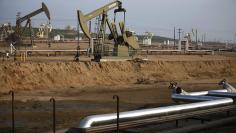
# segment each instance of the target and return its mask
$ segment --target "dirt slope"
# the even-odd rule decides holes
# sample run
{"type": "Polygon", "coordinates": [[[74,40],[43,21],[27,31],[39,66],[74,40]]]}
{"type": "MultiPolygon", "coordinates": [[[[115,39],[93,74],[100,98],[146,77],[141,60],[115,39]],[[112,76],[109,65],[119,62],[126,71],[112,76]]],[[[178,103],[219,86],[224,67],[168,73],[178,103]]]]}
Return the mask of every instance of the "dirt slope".
{"type": "Polygon", "coordinates": [[[122,62],[105,62],[101,63],[89,62],[83,62],[79,63],[73,62],[61,62],[39,63],[32,63],[28,62],[24,63],[5,63],[0,64],[0,81],[1,91],[8,90],[12,88],[15,89],[25,90],[44,89],[50,89],[74,87],[84,86],[105,85],[118,85],[122,84],[145,83],[164,81],[177,80],[205,79],[212,78],[219,78],[236,77],[236,61],[231,60],[225,61],[221,61],[216,60],[212,61],[158,61],[136,62],[132,61],[122,62]]]}

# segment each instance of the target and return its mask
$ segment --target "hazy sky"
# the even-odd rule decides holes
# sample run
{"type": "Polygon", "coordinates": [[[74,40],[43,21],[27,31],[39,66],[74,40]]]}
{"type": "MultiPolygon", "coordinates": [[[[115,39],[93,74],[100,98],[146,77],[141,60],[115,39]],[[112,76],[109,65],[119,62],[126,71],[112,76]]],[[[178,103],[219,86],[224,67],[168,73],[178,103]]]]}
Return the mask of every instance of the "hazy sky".
{"type": "MultiPolygon", "coordinates": [[[[162,36],[173,37],[173,27],[184,29],[185,32],[191,32],[191,28],[198,28],[200,38],[205,32],[207,36],[207,40],[219,40],[223,41],[228,40],[234,40],[234,35],[236,32],[236,0],[123,0],[123,4],[127,11],[127,26],[131,29],[135,31],[139,34],[142,34],[146,31],[154,32],[156,36],[157,35],[162,36]]],[[[20,11],[22,16],[32,11],[41,7],[41,2],[45,2],[49,9],[52,17],[52,21],[51,22],[53,27],[63,28],[67,25],[71,25],[76,27],[77,21],[76,10],[79,9],[86,13],[98,8],[113,0],[0,0],[0,23],[10,22],[15,24],[16,13],[20,11]]],[[[46,22],[46,18],[44,14],[36,17],[32,20],[33,26],[37,26],[41,23],[46,22]]]]}

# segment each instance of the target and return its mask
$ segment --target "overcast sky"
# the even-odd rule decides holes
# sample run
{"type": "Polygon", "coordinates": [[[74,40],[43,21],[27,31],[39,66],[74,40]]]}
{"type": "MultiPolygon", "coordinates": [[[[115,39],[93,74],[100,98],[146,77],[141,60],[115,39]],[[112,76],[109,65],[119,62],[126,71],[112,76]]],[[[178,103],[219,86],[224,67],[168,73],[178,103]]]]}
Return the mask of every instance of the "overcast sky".
{"type": "MultiPolygon", "coordinates": [[[[127,26],[131,29],[135,31],[139,34],[143,34],[145,31],[154,32],[156,35],[169,37],[173,37],[173,31],[174,27],[184,29],[185,32],[191,32],[191,28],[197,28],[199,32],[199,39],[205,32],[208,40],[217,40],[224,41],[229,40],[234,41],[234,35],[236,32],[236,0],[123,0],[123,5],[127,10],[127,26]]],[[[27,14],[32,11],[41,7],[41,2],[45,2],[49,9],[51,14],[52,19],[51,23],[54,28],[65,28],[66,25],[71,25],[75,27],[77,23],[76,10],[79,9],[86,13],[98,8],[113,0],[0,0],[0,23],[4,23],[9,22],[15,24],[16,13],[20,11],[22,16],[27,14]]],[[[45,23],[47,21],[44,14],[34,17],[32,21],[33,26],[37,26],[41,23],[45,23]]],[[[109,17],[113,18],[112,16],[109,17]]]]}

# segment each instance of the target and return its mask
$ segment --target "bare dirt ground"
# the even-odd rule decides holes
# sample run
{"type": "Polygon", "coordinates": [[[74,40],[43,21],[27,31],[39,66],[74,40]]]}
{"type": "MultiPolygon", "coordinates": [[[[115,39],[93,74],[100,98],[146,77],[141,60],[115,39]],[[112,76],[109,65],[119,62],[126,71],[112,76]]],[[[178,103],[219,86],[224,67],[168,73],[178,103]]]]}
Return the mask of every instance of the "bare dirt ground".
{"type": "MultiPolygon", "coordinates": [[[[39,62],[32,60],[24,62],[16,62],[8,61],[0,62],[0,115],[0,129],[1,133],[9,133],[11,125],[11,113],[10,96],[8,92],[13,89],[15,91],[16,107],[16,128],[18,133],[22,133],[33,132],[37,133],[50,131],[52,123],[51,113],[52,109],[49,99],[53,96],[57,101],[56,105],[57,109],[57,129],[69,128],[78,125],[80,119],[91,114],[98,114],[102,113],[115,112],[116,106],[112,96],[116,94],[120,96],[121,102],[121,111],[130,110],[141,108],[154,107],[173,104],[168,87],[170,81],[173,80],[179,82],[180,86],[188,91],[194,91],[216,89],[222,88],[216,84],[223,78],[225,78],[236,87],[236,53],[228,53],[223,55],[166,55],[148,56],[149,61],[101,62],[103,63],[87,62],[73,62],[71,57],[64,57],[66,61],[52,61],[39,62]]],[[[209,132],[220,132],[223,130],[236,130],[231,126],[227,127],[223,127],[218,130],[209,130],[209,132]]]]}

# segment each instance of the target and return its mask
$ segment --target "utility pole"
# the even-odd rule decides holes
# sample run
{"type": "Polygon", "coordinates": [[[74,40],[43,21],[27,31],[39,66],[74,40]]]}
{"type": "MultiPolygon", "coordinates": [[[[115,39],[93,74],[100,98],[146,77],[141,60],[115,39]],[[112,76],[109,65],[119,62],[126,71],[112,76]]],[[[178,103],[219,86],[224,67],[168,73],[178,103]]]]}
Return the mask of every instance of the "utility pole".
{"type": "Polygon", "coordinates": [[[174,28],[174,49],[176,44],[175,33],[175,26],[174,28]]]}
{"type": "Polygon", "coordinates": [[[180,42],[180,38],[182,29],[180,28],[176,30],[178,30],[179,38],[179,40],[180,42]]]}
{"type": "Polygon", "coordinates": [[[196,28],[196,44],[198,44],[198,30],[196,28]]]}
{"type": "Polygon", "coordinates": [[[16,17],[16,22],[21,16],[21,12],[17,12],[16,17]]]}
{"type": "Polygon", "coordinates": [[[236,45],[236,32],[234,35],[234,42],[236,45]]]}
{"type": "Polygon", "coordinates": [[[93,54],[94,47],[93,43],[92,34],[92,23],[90,19],[89,24],[89,33],[91,34],[91,38],[89,40],[89,58],[91,54],[93,54]]]}
{"type": "Polygon", "coordinates": [[[206,33],[204,33],[204,44],[206,41],[206,33]]]}
{"type": "Polygon", "coordinates": [[[201,40],[202,43],[204,43],[204,35],[203,33],[201,40]]]}

